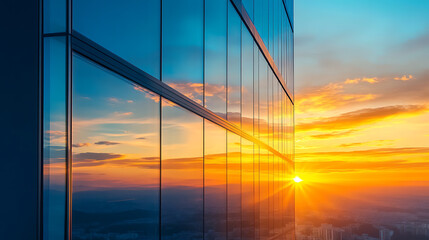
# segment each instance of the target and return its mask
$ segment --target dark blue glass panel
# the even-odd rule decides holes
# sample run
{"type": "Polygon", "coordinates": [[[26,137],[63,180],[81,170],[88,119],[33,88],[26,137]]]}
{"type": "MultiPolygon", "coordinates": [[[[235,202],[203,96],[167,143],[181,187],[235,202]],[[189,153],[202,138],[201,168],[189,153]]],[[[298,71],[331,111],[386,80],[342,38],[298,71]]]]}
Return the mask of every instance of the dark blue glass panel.
{"type": "Polygon", "coordinates": [[[160,79],[160,1],[156,0],[129,0],[125,1],[109,0],[73,0],[73,29],[77,31],[116,54],[127,61],[153,76],[160,79]]]}
{"type": "Polygon", "coordinates": [[[228,240],[237,240],[241,239],[242,230],[241,227],[241,197],[242,199],[241,192],[241,137],[233,133],[229,132],[227,134],[227,182],[228,186],[227,191],[227,201],[228,205],[227,209],[228,233],[228,240]]]}
{"type": "Polygon", "coordinates": [[[242,104],[242,130],[243,130],[250,134],[253,134],[253,104],[248,103],[253,103],[253,94],[254,96],[253,87],[254,81],[253,76],[254,72],[253,67],[253,38],[244,25],[242,27],[242,51],[241,49],[242,57],[242,104]]]}
{"type": "Polygon", "coordinates": [[[227,94],[227,119],[232,122],[239,126],[241,125],[241,24],[241,20],[236,11],[229,1],[228,8],[228,63],[227,94]]]}
{"type": "Polygon", "coordinates": [[[161,239],[175,240],[176,239],[203,239],[203,119],[200,117],[166,100],[163,100],[162,107],[162,159],[161,164],[162,168],[161,179],[161,239]]]}
{"type": "Polygon", "coordinates": [[[162,0],[162,81],[166,83],[191,99],[201,104],[203,99],[203,15],[204,11],[203,6],[203,1],[199,0],[162,0]]]}
{"type": "Polygon", "coordinates": [[[160,105],[158,96],[92,63],[80,56],[73,55],[73,132],[72,136],[73,162],[72,168],[73,176],[72,236],[74,240],[87,239],[159,239],[159,215],[160,121],[160,105]]]}
{"type": "Polygon", "coordinates": [[[46,240],[52,240],[64,238],[65,234],[66,204],[66,161],[67,157],[66,146],[66,135],[67,131],[66,122],[66,116],[67,108],[66,101],[67,97],[66,92],[67,79],[66,50],[66,37],[53,37],[44,39],[43,100],[43,238],[46,240]]]}
{"type": "Polygon", "coordinates": [[[226,203],[226,156],[226,130],[215,124],[205,120],[205,134],[204,149],[205,147],[204,171],[205,175],[204,180],[204,225],[204,238],[207,240],[218,240],[227,239],[227,235],[226,231],[227,227],[226,222],[227,218],[226,203]]]}
{"type": "Polygon", "coordinates": [[[67,28],[67,10],[66,5],[67,7],[67,0],[43,0],[43,29],[44,33],[66,32],[67,28]]]}
{"type": "Polygon", "coordinates": [[[225,118],[226,118],[226,73],[227,63],[226,65],[227,57],[227,12],[228,0],[205,0],[205,67],[205,107],[225,118]]]}

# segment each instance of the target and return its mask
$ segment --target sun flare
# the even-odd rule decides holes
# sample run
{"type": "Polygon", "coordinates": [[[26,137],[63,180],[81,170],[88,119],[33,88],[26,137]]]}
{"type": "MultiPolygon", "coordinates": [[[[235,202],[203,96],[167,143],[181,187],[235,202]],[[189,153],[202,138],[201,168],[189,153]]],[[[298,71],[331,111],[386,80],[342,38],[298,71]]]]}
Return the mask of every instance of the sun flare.
{"type": "Polygon", "coordinates": [[[297,183],[299,183],[303,181],[299,176],[296,176],[293,180],[297,183]]]}

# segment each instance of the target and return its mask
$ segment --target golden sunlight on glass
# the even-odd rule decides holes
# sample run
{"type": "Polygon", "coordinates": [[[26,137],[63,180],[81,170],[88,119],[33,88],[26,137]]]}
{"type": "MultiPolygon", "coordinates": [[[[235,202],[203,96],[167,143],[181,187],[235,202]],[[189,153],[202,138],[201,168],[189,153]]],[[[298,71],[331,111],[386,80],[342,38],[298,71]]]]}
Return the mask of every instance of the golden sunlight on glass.
{"type": "Polygon", "coordinates": [[[303,181],[299,176],[297,176],[293,179],[295,183],[299,183],[303,181]]]}

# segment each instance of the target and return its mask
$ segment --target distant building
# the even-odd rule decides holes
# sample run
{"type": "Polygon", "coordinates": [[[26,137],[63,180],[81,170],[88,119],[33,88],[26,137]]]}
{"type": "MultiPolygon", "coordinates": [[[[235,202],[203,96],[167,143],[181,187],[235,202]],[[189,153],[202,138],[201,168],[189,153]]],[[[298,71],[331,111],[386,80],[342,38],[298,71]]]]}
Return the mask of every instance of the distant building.
{"type": "Polygon", "coordinates": [[[383,228],[379,229],[379,240],[391,240],[392,237],[394,233],[394,231],[386,228],[383,228]]]}

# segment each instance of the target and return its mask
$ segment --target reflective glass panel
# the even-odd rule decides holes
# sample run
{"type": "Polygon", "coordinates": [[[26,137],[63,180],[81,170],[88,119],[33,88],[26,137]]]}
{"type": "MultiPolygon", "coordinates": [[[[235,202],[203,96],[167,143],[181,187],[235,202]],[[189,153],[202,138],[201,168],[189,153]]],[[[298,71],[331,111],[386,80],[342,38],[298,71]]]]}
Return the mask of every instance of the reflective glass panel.
{"type": "Polygon", "coordinates": [[[246,11],[252,21],[253,21],[253,8],[254,0],[242,0],[242,5],[243,3],[245,10],[246,8],[246,11]]]}
{"type": "Polygon", "coordinates": [[[269,224],[268,220],[269,216],[269,186],[268,188],[269,182],[269,163],[268,152],[265,148],[260,148],[260,204],[259,202],[260,208],[260,237],[262,239],[268,239],[269,233],[269,224]]]}
{"type": "Polygon", "coordinates": [[[259,129],[259,136],[260,140],[268,144],[268,66],[262,54],[259,54],[259,129]]]}
{"type": "Polygon", "coordinates": [[[203,1],[199,0],[162,0],[162,81],[198,103],[202,104],[203,96],[203,16],[204,11],[203,6],[203,1]]]}
{"type": "Polygon", "coordinates": [[[48,33],[67,32],[67,26],[66,22],[67,18],[67,0],[43,0],[43,29],[44,33],[48,33]]]}
{"type": "Polygon", "coordinates": [[[268,47],[268,18],[268,12],[269,0],[254,0],[254,24],[265,45],[268,47]]]}
{"type": "Polygon", "coordinates": [[[241,239],[241,173],[241,137],[233,133],[229,132],[227,134],[227,185],[228,183],[227,192],[227,207],[228,214],[227,218],[228,224],[228,239],[241,239]]]}
{"type": "Polygon", "coordinates": [[[153,76],[159,79],[160,75],[160,1],[156,0],[128,0],[124,1],[110,0],[73,0],[73,29],[89,38],[115,54],[153,76]]]}
{"type": "Polygon", "coordinates": [[[159,239],[159,169],[160,165],[159,152],[160,139],[159,97],[140,87],[92,63],[78,55],[73,55],[73,137],[72,141],[73,155],[73,196],[72,217],[73,221],[72,236],[74,240],[93,238],[97,239],[159,239]]]}
{"type": "Polygon", "coordinates": [[[63,238],[65,233],[66,193],[66,162],[67,158],[66,147],[66,105],[66,87],[67,81],[66,76],[66,41],[65,37],[53,37],[44,39],[43,100],[43,201],[43,236],[45,240],[51,240],[63,238]]]}
{"type": "Polygon", "coordinates": [[[253,76],[254,71],[253,70],[253,38],[244,25],[242,27],[242,51],[241,49],[242,57],[242,129],[248,133],[253,135],[253,103],[253,95],[254,95],[253,88],[254,81],[253,76]]]}
{"type": "Polygon", "coordinates": [[[254,144],[246,139],[242,138],[241,151],[242,178],[242,239],[254,239],[255,233],[254,196],[254,144]]]}
{"type": "Polygon", "coordinates": [[[228,63],[227,94],[227,119],[232,122],[239,126],[241,122],[241,59],[241,20],[236,11],[230,2],[228,4],[228,63]]]}
{"type": "Polygon", "coordinates": [[[205,120],[204,145],[204,174],[205,172],[204,181],[204,223],[205,239],[210,240],[217,240],[226,239],[227,236],[226,231],[227,227],[226,222],[226,178],[227,180],[226,171],[226,130],[215,124],[209,121],[205,120]]]}
{"type": "Polygon", "coordinates": [[[228,0],[205,0],[205,63],[205,106],[212,111],[225,118],[226,118],[226,70],[227,66],[226,62],[227,58],[227,12],[228,0]]]}
{"type": "Polygon", "coordinates": [[[203,119],[200,117],[164,99],[162,103],[162,155],[161,166],[162,170],[161,177],[161,239],[203,239],[203,119]]]}

